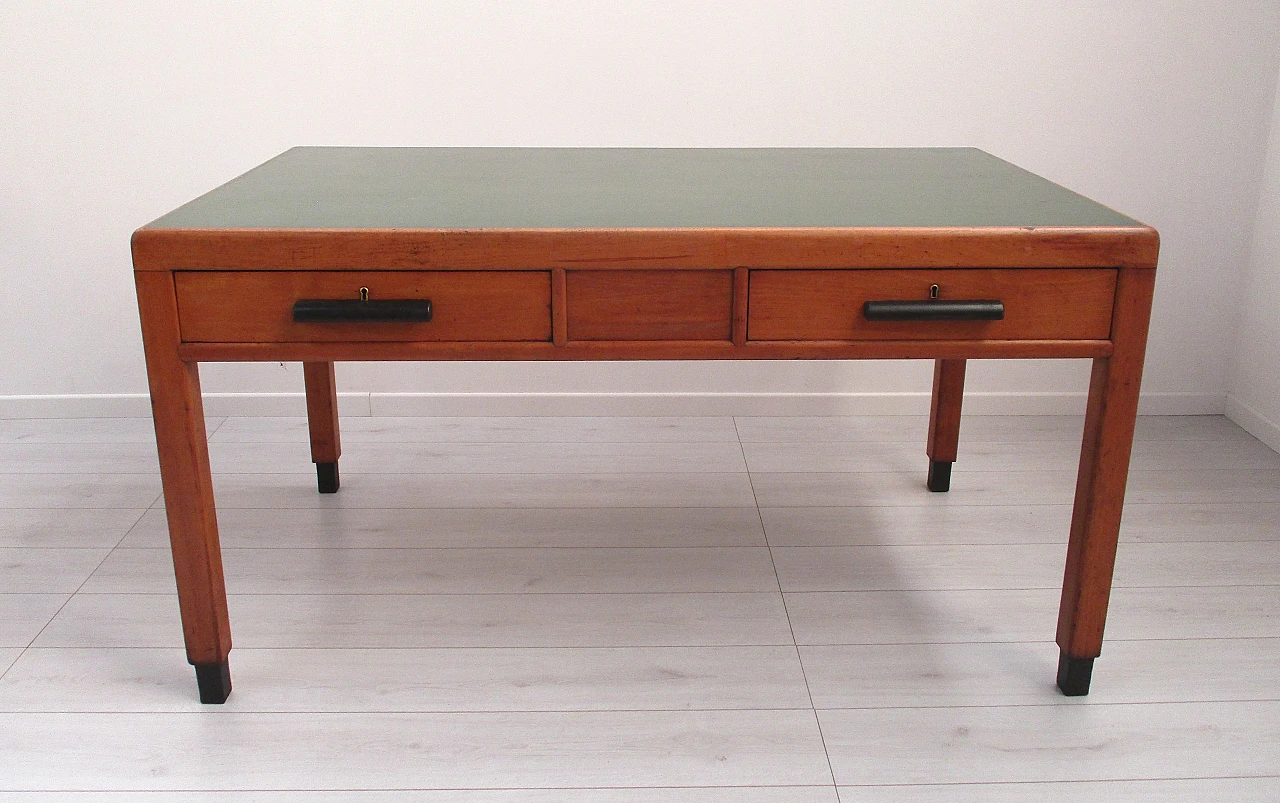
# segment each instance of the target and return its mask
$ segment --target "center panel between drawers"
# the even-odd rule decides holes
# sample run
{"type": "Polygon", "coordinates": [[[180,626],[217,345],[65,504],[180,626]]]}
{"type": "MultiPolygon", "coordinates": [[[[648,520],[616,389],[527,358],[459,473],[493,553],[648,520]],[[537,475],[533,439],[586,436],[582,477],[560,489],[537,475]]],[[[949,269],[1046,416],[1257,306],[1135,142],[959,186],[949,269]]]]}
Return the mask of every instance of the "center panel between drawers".
{"type": "Polygon", "coordinates": [[[566,273],[567,336],[570,341],[729,341],[731,333],[733,274],[730,270],[571,270],[566,273]]]}

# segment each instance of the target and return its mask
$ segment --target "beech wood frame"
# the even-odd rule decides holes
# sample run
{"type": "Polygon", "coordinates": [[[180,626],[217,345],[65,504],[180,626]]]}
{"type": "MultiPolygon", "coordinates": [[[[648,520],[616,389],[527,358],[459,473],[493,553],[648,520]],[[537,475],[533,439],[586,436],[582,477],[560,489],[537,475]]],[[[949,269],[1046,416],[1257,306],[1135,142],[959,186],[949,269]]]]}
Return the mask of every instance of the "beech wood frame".
{"type": "MultiPolygon", "coordinates": [[[[936,359],[937,363],[927,450],[931,460],[956,460],[965,359],[985,358],[1093,358],[1093,365],[1057,633],[1062,659],[1058,682],[1066,694],[1086,694],[1092,660],[1100,654],[1135,422],[1160,239],[1152,228],[1138,227],[999,228],[568,230],[219,230],[141,229],[132,237],[135,275],[174,565],[188,658],[204,684],[212,666],[225,670],[231,641],[198,373],[199,361],[304,361],[313,461],[336,462],[340,453],[332,362],[346,360],[936,359]],[[183,341],[174,275],[187,270],[363,270],[550,270],[551,338],[545,342],[387,342],[201,343],[183,341]],[[1118,270],[1109,338],[1102,340],[981,340],[750,341],[748,337],[751,269],[998,268],[1108,268],[1118,270]],[[674,270],[732,270],[731,326],[727,340],[571,341],[567,317],[566,273],[575,270],[674,270]]],[[[230,691],[230,681],[208,692],[208,703],[230,691]]]]}

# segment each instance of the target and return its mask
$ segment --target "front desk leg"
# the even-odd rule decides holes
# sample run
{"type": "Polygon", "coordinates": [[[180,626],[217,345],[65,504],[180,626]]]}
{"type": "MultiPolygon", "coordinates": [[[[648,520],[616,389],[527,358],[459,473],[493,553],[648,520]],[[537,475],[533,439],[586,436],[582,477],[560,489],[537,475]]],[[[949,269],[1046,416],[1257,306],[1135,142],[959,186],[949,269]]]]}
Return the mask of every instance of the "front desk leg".
{"type": "Polygon", "coordinates": [[[1061,650],[1056,682],[1065,696],[1080,696],[1088,694],[1094,660],[1100,654],[1118,539],[1137,410],[1154,276],[1154,270],[1122,269],[1119,274],[1112,332],[1113,355],[1093,360],[1081,455],[1068,548],[1056,640],[1061,650]]]}
{"type": "Polygon", "coordinates": [[[180,338],[172,273],[158,271],[135,274],[160,468],[187,658],[195,666],[201,703],[224,703],[231,690],[228,660],[231,639],[210,469],[207,439],[197,363],[181,361],[177,351],[180,338]]]}
{"type": "Polygon", "coordinates": [[[957,456],[966,363],[963,359],[940,359],[935,362],[927,451],[930,462],[927,480],[928,490],[936,492],[945,492],[949,490],[952,465],[957,456]]]}
{"type": "Polygon", "coordinates": [[[341,454],[334,364],[330,362],[305,362],[303,366],[312,459],[316,466],[319,493],[335,493],[340,487],[338,461],[341,454]]]}

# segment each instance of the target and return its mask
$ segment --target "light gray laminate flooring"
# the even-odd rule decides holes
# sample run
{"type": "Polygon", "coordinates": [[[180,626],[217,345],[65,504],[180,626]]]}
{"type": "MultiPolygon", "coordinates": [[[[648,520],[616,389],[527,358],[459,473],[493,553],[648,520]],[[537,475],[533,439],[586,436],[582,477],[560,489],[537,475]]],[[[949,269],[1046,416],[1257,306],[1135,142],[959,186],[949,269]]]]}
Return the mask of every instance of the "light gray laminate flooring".
{"type": "Polygon", "coordinates": [[[796,803],[950,801],[1280,800],[1280,457],[1221,416],[1140,419],[1104,653],[1088,698],[1065,699],[1054,688],[1054,631],[1082,420],[1068,417],[966,417],[950,494],[926,491],[925,418],[344,418],[341,492],[317,495],[303,418],[211,418],[209,428],[234,642],[232,695],[226,706],[200,706],[182,645],[150,420],[0,420],[0,800],[304,801],[796,803]]]}

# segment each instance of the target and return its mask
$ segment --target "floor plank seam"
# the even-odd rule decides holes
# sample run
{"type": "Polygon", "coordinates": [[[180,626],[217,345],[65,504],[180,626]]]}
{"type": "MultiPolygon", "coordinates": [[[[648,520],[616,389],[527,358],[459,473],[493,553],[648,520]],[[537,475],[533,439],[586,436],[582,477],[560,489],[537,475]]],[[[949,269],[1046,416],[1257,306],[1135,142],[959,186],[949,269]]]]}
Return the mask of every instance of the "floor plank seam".
{"type": "MultiPolygon", "coordinates": [[[[814,721],[835,792],[839,803],[840,796],[836,781],[834,768],[819,715],[815,706],[813,696],[795,635],[790,613],[787,608],[785,595],[782,590],[782,585],[776,562],[768,536],[768,529],[765,523],[748,464],[747,471],[748,481],[751,488],[752,495],[756,502],[756,511],[763,534],[778,587],[778,591],[794,646],[795,654],[814,717],[814,721]]],[[[733,419],[735,432],[739,434],[739,445],[742,446],[736,418],[733,419]]],[[[744,462],[746,460],[745,449],[743,449],[744,462]]]]}
{"type": "Polygon", "coordinates": [[[1064,697],[1056,691],[1046,693],[1056,695],[1057,699],[1047,699],[1043,702],[1004,702],[997,704],[981,704],[919,705],[915,704],[874,706],[825,706],[816,708],[818,712],[837,711],[876,711],[897,710],[920,711],[969,710],[990,710],[1014,708],[1108,708],[1142,706],[1187,706],[1226,705],[1280,702],[1280,697],[1171,700],[1100,700],[1084,698],[1074,700],[1064,697]]]}
{"type": "MultiPolygon", "coordinates": [[[[787,443],[789,460],[814,443],[876,448],[895,455],[921,440],[843,440],[822,434],[845,425],[780,417],[773,423],[728,416],[683,459],[731,463],[734,442],[743,467],[725,471],[621,471],[619,482],[602,483],[611,471],[487,471],[343,471],[352,482],[347,499],[317,498],[306,451],[306,418],[278,440],[228,440],[281,426],[225,417],[207,421],[221,458],[275,459],[286,450],[252,445],[289,444],[303,470],[218,472],[218,493],[233,497],[221,542],[253,589],[227,595],[249,620],[237,639],[244,684],[225,711],[199,707],[191,697],[174,590],[157,591],[165,520],[156,471],[129,472],[113,487],[107,472],[3,472],[30,514],[11,514],[19,536],[68,546],[0,546],[27,588],[64,584],[72,593],[0,592],[0,604],[19,615],[7,630],[25,643],[1,650],[0,752],[16,746],[26,761],[0,775],[35,792],[133,792],[261,792],[426,791],[515,793],[576,800],[614,797],[556,790],[804,790],[758,794],[769,800],[932,799],[1075,794],[1097,782],[1094,799],[1158,792],[1123,783],[1170,784],[1208,799],[1273,788],[1277,696],[1265,675],[1280,638],[1273,590],[1280,582],[1278,474],[1242,438],[1197,435],[1227,428],[1219,419],[1139,419],[1138,444],[1223,444],[1147,449],[1171,462],[1135,468],[1130,484],[1148,489],[1125,512],[1140,526],[1121,536],[1121,573],[1138,579],[1112,587],[1134,604],[1108,638],[1117,672],[1089,698],[1063,698],[1052,688],[1053,622],[1059,587],[1045,572],[983,567],[1003,555],[1044,569],[1051,550],[1063,549],[1073,467],[956,472],[975,494],[1007,502],[930,497],[919,471],[758,471],[751,460],[787,443]],[[390,739],[389,764],[372,777],[350,767],[289,773],[268,750],[253,773],[192,773],[183,756],[243,726],[250,740],[303,731],[390,739]],[[121,749],[155,750],[123,759],[114,775],[86,769],[105,754],[75,741],[91,733],[115,734],[121,749]],[[423,764],[418,738],[434,724],[468,735],[465,753],[437,738],[426,746],[454,764],[423,764]],[[595,625],[533,625],[524,608],[581,613],[595,625]],[[334,545],[356,520],[365,539],[399,532],[406,545],[334,545]],[[599,770],[600,745],[548,742],[559,735],[615,743],[618,768],[599,770]],[[571,588],[588,573],[628,582],[579,582],[584,591],[519,588],[522,577],[571,588]],[[604,491],[554,496],[546,489],[585,477],[604,491]],[[77,495],[137,502],[121,509],[66,504],[77,495]],[[333,710],[312,693],[344,685],[354,692],[333,710]],[[496,540],[528,531],[560,542],[517,545],[496,540]],[[390,508],[364,492],[380,481],[394,485],[390,508]],[[1063,494],[1027,494],[1025,483],[1062,485],[1063,494]],[[1167,675],[1171,655],[1188,662],[1184,678],[1167,675]],[[310,683],[290,672],[308,661],[319,671],[310,683]],[[429,566],[439,582],[415,581],[414,566],[429,566]],[[777,431],[797,436],[761,441],[750,434],[777,431]],[[414,541],[429,522],[438,544],[414,541]],[[585,636],[649,643],[578,643],[585,636]],[[671,565],[678,590],[659,590],[671,565]],[[358,635],[381,644],[341,644],[358,635]]],[[[620,465],[680,447],[671,439],[563,440],[415,440],[414,454],[478,455],[485,444],[530,449],[588,442],[620,465]]],[[[979,428],[998,437],[982,454],[1018,444],[1008,463],[1042,465],[1080,436],[1040,438],[1063,423],[993,418],[979,428]]],[[[134,468],[144,440],[89,442],[99,463],[122,457],[134,468]]],[[[86,443],[72,439],[40,456],[32,447],[4,451],[59,469],[86,443]]],[[[650,792],[639,797],[730,800],[748,793],[650,792]]],[[[108,438],[141,435],[140,424],[111,428],[58,428],[108,438]]],[[[0,440],[57,430],[51,426],[0,427],[0,440]]],[[[906,432],[905,425],[848,417],[848,426],[906,432]]],[[[387,429],[423,432],[439,423],[410,417],[387,429]]],[[[389,442],[345,437],[369,456],[389,442]]],[[[323,738],[298,754],[331,756],[323,738]]],[[[928,417],[912,415],[909,425],[924,433],[928,417]]],[[[533,430],[569,433],[571,422],[533,430]]],[[[248,755],[252,741],[227,748],[248,755]]]]}
{"type": "Polygon", "coordinates": [[[173,793],[181,794],[211,792],[226,794],[251,793],[256,794],[301,793],[458,792],[519,792],[532,791],[555,792],[669,791],[706,790],[748,790],[837,789],[833,784],[809,785],[665,786],[583,786],[577,787],[517,786],[487,787],[427,786],[379,787],[328,787],[318,788],[284,787],[255,788],[245,787],[168,787],[162,786],[115,788],[0,788],[0,794],[80,794],[173,793]]]}
{"type": "Polygon", "coordinates": [[[104,557],[79,585],[76,590],[71,592],[59,607],[25,646],[14,661],[0,673],[0,683],[21,660],[26,653],[70,602],[75,596],[102,566],[138,523],[145,514],[145,510],[140,513],[133,523],[117,541],[115,545],[109,549],[104,557]]]}
{"type": "MultiPolygon", "coordinates": [[[[640,713],[682,713],[812,712],[814,708],[789,706],[773,707],[734,707],[650,708],[586,708],[480,709],[399,708],[395,709],[354,709],[350,710],[281,708],[277,709],[252,709],[230,708],[222,710],[170,710],[90,709],[80,710],[0,709],[0,715],[10,715],[139,716],[170,717],[174,716],[197,717],[215,716],[220,717],[296,715],[319,716],[417,716],[421,715],[444,716],[502,716],[512,714],[554,714],[558,715],[640,713]]],[[[860,709],[817,709],[822,710],[864,710],[860,709]]],[[[960,708],[968,706],[951,706],[948,708],[960,708]]],[[[1039,707],[1029,705],[1021,707],[1039,707]]]]}
{"type": "Polygon", "coordinates": [[[1011,786],[1028,786],[1062,784],[1137,783],[1184,781],[1251,780],[1265,780],[1280,777],[1275,774],[1238,774],[1236,775],[1202,775],[1123,777],[1097,779],[1017,780],[939,782],[867,784],[846,783],[839,786],[851,788],[903,788],[946,787],[1011,786]]]}
{"type": "MultiPolygon", "coordinates": [[[[289,592],[228,592],[228,598],[239,597],[399,597],[403,598],[502,597],[612,597],[635,596],[649,597],[707,595],[761,595],[778,593],[772,590],[662,591],[562,591],[540,592],[518,591],[466,592],[346,592],[305,593],[289,592]]],[[[94,597],[115,596],[172,597],[175,592],[161,591],[85,591],[73,593],[94,597]]]]}

